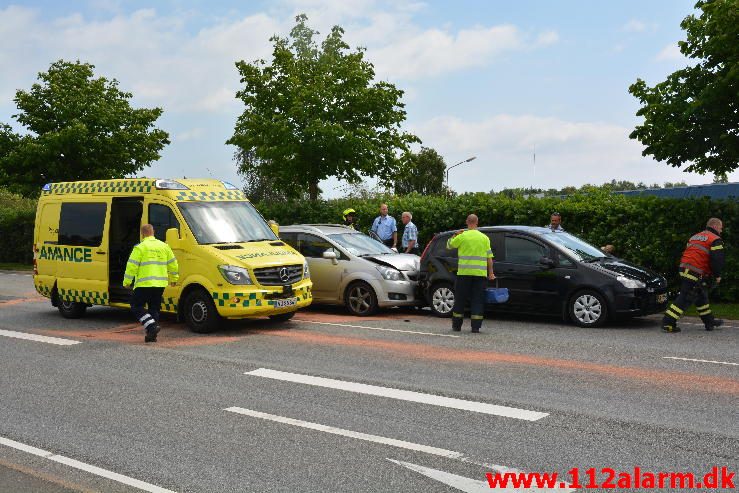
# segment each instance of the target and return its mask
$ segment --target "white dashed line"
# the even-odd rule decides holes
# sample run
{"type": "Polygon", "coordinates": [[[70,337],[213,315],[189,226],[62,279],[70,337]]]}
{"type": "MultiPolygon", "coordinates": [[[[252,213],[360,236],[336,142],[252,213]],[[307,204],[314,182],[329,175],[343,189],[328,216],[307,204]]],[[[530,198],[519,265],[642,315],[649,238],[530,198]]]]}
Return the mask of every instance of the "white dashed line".
{"type": "Polygon", "coordinates": [[[539,412],[485,403],[398,389],[312,376],[261,368],[244,374],[272,379],[364,394],[455,409],[531,421],[536,421],[549,415],[547,413],[539,412]]]}
{"type": "Polygon", "coordinates": [[[145,491],[153,493],[176,493],[170,490],[133,478],[104,469],[44,450],[5,438],[0,437],[0,444],[5,446],[59,463],[102,477],[145,491]]]}
{"type": "Polygon", "coordinates": [[[323,325],[344,327],[351,328],[363,329],[381,331],[404,333],[420,335],[434,336],[439,337],[459,338],[459,335],[429,333],[431,332],[414,331],[398,329],[381,328],[375,327],[351,325],[335,323],[312,321],[301,319],[294,319],[294,321],[305,323],[319,324],[323,325]]]}
{"type": "Polygon", "coordinates": [[[697,359],[677,357],[663,357],[663,359],[668,359],[685,361],[705,363],[718,364],[728,365],[735,366],[739,366],[739,363],[719,361],[709,360],[697,359]]]}
{"type": "Polygon", "coordinates": [[[0,336],[2,336],[20,339],[46,343],[55,345],[68,346],[80,344],[80,341],[75,341],[75,340],[59,338],[21,332],[12,331],[0,329],[0,336]]]}

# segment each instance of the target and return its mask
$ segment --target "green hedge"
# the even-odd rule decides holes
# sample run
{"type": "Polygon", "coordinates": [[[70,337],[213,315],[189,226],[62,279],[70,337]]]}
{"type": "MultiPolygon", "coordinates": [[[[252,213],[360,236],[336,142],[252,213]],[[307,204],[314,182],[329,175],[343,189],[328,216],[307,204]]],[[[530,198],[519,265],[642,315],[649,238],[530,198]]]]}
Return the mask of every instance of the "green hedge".
{"type": "Polygon", "coordinates": [[[32,249],[33,241],[33,234],[36,206],[36,200],[24,198],[0,188],[0,263],[19,263],[31,265],[33,257],[32,249]]]}
{"type": "MultiPolygon", "coordinates": [[[[466,194],[452,198],[414,195],[373,199],[261,203],[256,205],[265,217],[284,225],[300,223],[341,223],[341,211],[348,207],[356,209],[359,215],[359,226],[362,231],[368,230],[381,202],[386,202],[402,233],[401,213],[405,210],[412,212],[414,222],[418,227],[422,248],[435,233],[464,227],[466,215],[473,212],[480,217],[481,225],[544,225],[548,223],[550,212],[557,211],[562,214],[564,229],[598,246],[613,244],[617,255],[666,275],[675,284],[679,257],[689,236],[703,228],[707,219],[713,215],[724,220],[724,239],[726,244],[727,266],[721,286],[717,291],[718,298],[727,301],[739,301],[739,218],[739,202],[727,201],[662,199],[654,197],[628,197],[603,193],[571,196],[567,198],[507,198],[480,193],[466,194]]],[[[0,262],[31,263],[35,201],[0,190],[0,262]]]]}
{"type": "Polygon", "coordinates": [[[714,201],[706,199],[692,199],[682,200],[651,197],[628,197],[601,192],[571,196],[566,198],[506,198],[483,193],[466,194],[452,198],[413,195],[402,197],[386,197],[373,200],[336,200],[312,202],[285,202],[256,204],[264,216],[284,225],[299,223],[341,223],[341,211],[351,206],[358,211],[360,230],[367,231],[376,215],[380,201],[388,203],[391,214],[398,220],[399,234],[403,234],[400,213],[406,210],[413,214],[413,221],[418,227],[422,246],[437,232],[464,227],[464,220],[469,213],[478,214],[481,225],[548,225],[550,213],[556,211],[562,214],[564,229],[598,246],[614,244],[616,255],[652,269],[668,277],[675,287],[677,265],[682,251],[689,236],[704,227],[707,219],[713,216],[723,218],[725,225],[723,236],[726,244],[727,266],[721,286],[714,296],[730,301],[739,300],[739,234],[738,203],[734,201],[714,201]]]}

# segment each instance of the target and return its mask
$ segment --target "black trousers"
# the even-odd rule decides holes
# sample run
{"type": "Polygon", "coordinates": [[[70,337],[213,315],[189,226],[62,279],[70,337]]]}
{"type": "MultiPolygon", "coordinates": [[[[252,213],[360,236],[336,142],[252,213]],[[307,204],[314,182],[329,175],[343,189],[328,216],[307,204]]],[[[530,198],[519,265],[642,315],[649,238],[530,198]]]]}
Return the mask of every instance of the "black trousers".
{"type": "Polygon", "coordinates": [[[473,332],[481,329],[484,312],[485,291],[487,284],[487,278],[483,276],[470,276],[458,275],[456,279],[454,295],[455,300],[452,312],[452,326],[453,330],[461,330],[463,322],[465,308],[469,303],[471,314],[471,325],[473,332]]]}
{"type": "Polygon", "coordinates": [[[674,327],[689,306],[694,303],[702,321],[707,328],[714,321],[714,317],[710,309],[709,300],[706,286],[700,278],[696,280],[682,277],[681,282],[680,291],[677,297],[667,309],[664,315],[662,323],[663,327],[674,327]]]}
{"type": "Polygon", "coordinates": [[[158,324],[163,293],[165,288],[161,287],[141,287],[134,289],[131,301],[131,310],[136,319],[140,322],[147,333],[151,333],[158,324]],[[148,310],[143,307],[148,306],[148,310]]]}
{"type": "Polygon", "coordinates": [[[391,237],[390,239],[384,240],[381,241],[388,247],[391,248],[393,247],[393,240],[391,237]]]}

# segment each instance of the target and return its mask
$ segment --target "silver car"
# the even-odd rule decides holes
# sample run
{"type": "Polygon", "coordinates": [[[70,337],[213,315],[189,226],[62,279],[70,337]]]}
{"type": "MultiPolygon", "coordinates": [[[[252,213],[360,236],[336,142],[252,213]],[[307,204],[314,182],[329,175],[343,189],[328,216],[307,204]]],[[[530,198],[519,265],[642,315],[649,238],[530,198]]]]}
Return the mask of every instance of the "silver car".
{"type": "Polygon", "coordinates": [[[397,253],[381,243],[358,231],[342,225],[318,224],[314,225],[295,225],[280,227],[280,238],[300,252],[307,260],[313,285],[313,303],[344,304],[352,314],[360,316],[369,315],[377,311],[378,307],[387,307],[417,305],[421,301],[416,291],[419,267],[419,256],[397,253]]]}

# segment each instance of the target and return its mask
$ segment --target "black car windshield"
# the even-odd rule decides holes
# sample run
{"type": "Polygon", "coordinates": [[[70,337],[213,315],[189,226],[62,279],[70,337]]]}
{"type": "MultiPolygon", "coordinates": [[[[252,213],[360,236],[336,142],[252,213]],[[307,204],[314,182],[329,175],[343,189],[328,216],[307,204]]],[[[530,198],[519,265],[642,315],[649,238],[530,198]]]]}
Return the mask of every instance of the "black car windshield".
{"type": "Polygon", "coordinates": [[[362,233],[342,233],[327,235],[330,239],[354,255],[359,256],[385,254],[390,254],[395,252],[383,244],[362,233]]]}
{"type": "Polygon", "coordinates": [[[546,239],[558,246],[563,247],[568,251],[573,254],[581,261],[595,260],[607,257],[601,250],[579,238],[568,233],[561,233],[549,232],[542,234],[546,239]]]}
{"type": "Polygon", "coordinates": [[[277,240],[277,237],[251,203],[243,201],[228,201],[224,202],[190,202],[178,203],[179,208],[196,239],[199,244],[234,243],[265,240],[277,240]]]}

